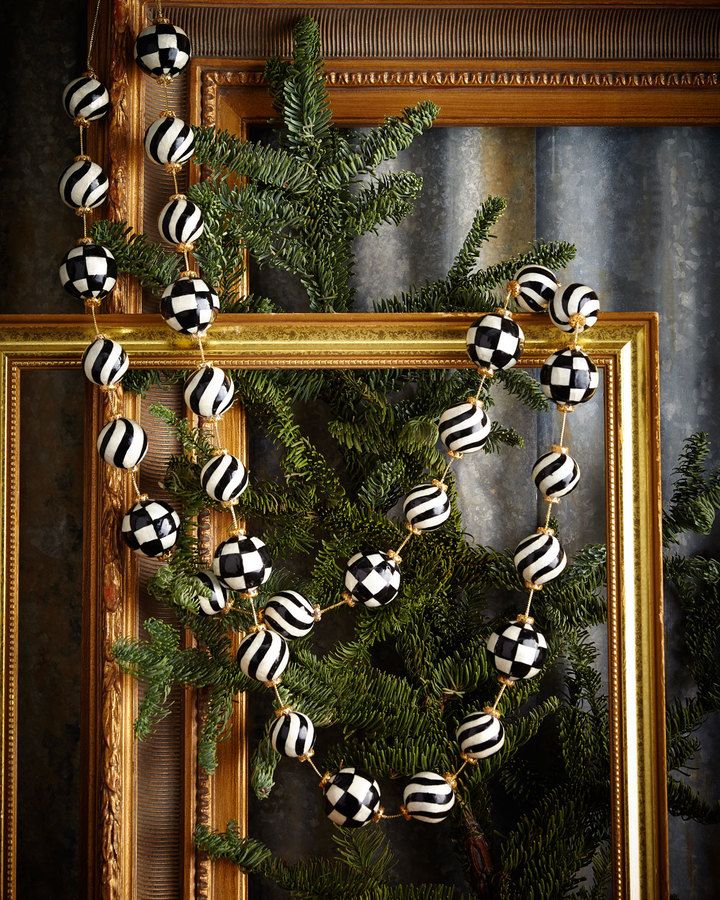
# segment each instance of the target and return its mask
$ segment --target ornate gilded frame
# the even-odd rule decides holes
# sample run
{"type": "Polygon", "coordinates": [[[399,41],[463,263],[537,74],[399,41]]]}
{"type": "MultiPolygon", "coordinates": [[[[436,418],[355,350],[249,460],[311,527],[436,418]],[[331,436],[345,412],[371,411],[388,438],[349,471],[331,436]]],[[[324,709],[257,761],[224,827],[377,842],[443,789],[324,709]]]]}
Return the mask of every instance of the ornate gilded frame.
{"type": "MultiPolygon", "coordinates": [[[[664,671],[657,315],[651,313],[609,314],[582,341],[604,373],[607,507],[609,677],[614,896],[620,898],[661,897],[667,895],[667,818],[664,723],[664,671]]],[[[95,781],[91,770],[90,792],[97,791],[99,823],[92,857],[99,862],[89,892],[122,899],[136,897],[133,880],[136,747],[131,728],[136,708],[136,685],[118,670],[108,650],[116,636],[136,633],[137,610],[132,589],[134,570],[130,552],[117,541],[117,518],[129,501],[123,479],[96,464],[92,466],[85,504],[88,547],[86,605],[91,617],[88,623],[89,656],[101,662],[92,702],[101,706],[94,710],[95,781]]],[[[367,367],[468,367],[464,334],[473,317],[463,314],[415,315],[356,314],[287,316],[221,315],[207,343],[206,356],[221,365],[238,368],[367,367]],[[357,350],[358,329],[363,333],[363,352],[357,350]]],[[[5,897],[14,897],[18,568],[20,393],[23,373],[34,369],[79,368],[82,351],[93,334],[86,317],[52,316],[30,322],[27,317],[0,317],[0,445],[4,448],[0,537],[5,566],[1,592],[3,617],[2,692],[2,882],[5,897]]],[[[171,334],[158,316],[100,316],[102,331],[119,337],[136,367],[165,369],[188,368],[196,362],[193,349],[171,334]]],[[[219,871],[213,885],[207,873],[198,881],[191,849],[185,896],[243,896],[245,888],[237,873],[219,871]]],[[[555,349],[558,334],[547,324],[527,315],[519,318],[527,338],[522,365],[535,368],[555,349]]],[[[214,809],[209,821],[222,826],[222,816],[244,819],[246,810],[243,793],[233,793],[236,809],[214,809]]],[[[242,788],[242,749],[235,734],[225,752],[242,788]]],[[[89,445],[98,429],[100,404],[89,405],[89,445]]],[[[125,397],[127,413],[136,414],[137,399],[125,397]]]]}

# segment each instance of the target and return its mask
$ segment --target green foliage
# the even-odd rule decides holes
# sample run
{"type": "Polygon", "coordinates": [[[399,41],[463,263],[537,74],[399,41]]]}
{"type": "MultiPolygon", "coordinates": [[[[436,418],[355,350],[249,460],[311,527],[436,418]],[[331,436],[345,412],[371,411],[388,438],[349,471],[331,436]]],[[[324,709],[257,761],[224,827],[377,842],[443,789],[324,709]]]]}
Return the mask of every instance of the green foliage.
{"type": "MultiPolygon", "coordinates": [[[[231,373],[239,399],[255,427],[267,434],[277,457],[276,471],[253,477],[236,510],[288,568],[276,568],[261,597],[284,586],[298,589],[323,610],[340,602],[345,561],[360,548],[397,549],[406,535],[395,504],[420,479],[445,478],[453,511],[443,529],[409,542],[402,552],[402,584],[396,602],[380,610],[342,608],[327,615],[347,617],[352,627],[331,651],[311,637],[295,642],[281,688],[283,701],[307,713],[320,730],[321,765],[359,764],[386,780],[428,769],[443,773],[459,766],[454,734],[461,719],[494,698],[498,686],[484,647],[488,634],[506,616],[489,612],[501,593],[505,609],[515,609],[523,588],[509,552],[473,545],[465,534],[454,483],[438,445],[437,418],[444,409],[479,389],[475,371],[421,370],[366,371],[241,370],[231,373]]],[[[198,128],[195,157],[209,176],[189,192],[204,211],[205,233],[194,254],[228,312],[277,310],[273,300],[243,295],[246,252],[258,263],[289,272],[304,284],[311,310],[343,311],[352,308],[352,241],[384,223],[400,224],[410,212],[423,183],[413,172],[376,172],[432,124],[438,109],[422,102],[361,135],[347,135],[332,126],[316,23],[304,17],[296,27],[293,60],[269,60],[265,73],[280,121],[276,146],[240,141],[235,135],[198,128]]],[[[544,673],[505,692],[501,702],[507,734],[503,750],[462,773],[452,821],[456,852],[467,860],[468,886],[493,898],[604,897],[610,878],[608,703],[590,629],[606,622],[604,547],[581,548],[561,577],[544,588],[534,607],[550,642],[544,673]],[[492,864],[479,873],[476,855],[492,864]],[[590,866],[591,881],[577,875],[590,866]]],[[[118,640],[114,649],[119,664],[147,684],[135,729],[144,738],[164,714],[173,685],[191,685],[200,695],[199,765],[212,772],[239,691],[256,691],[267,704],[266,687],[243,676],[231,652],[231,634],[246,632],[254,620],[247,600],[235,595],[224,614],[207,618],[198,611],[202,594],[195,516],[214,505],[199,487],[199,471],[214,449],[207,433],[160,405],[151,410],[173,431],[181,451],[170,460],[164,483],[183,515],[182,537],[172,559],[151,579],[150,592],[173,612],[177,624],[148,620],[142,640],[118,640]],[[188,627],[196,639],[192,647],[183,640],[188,627]]],[[[212,859],[225,859],[299,897],[450,898],[460,894],[444,884],[398,884],[383,827],[335,832],[335,858],[310,858],[290,865],[231,823],[223,834],[198,827],[196,842],[212,859]]],[[[667,559],[666,574],[680,594],[689,669],[698,687],[696,697],[673,702],[668,709],[669,796],[673,813],[705,822],[718,821],[718,807],[698,796],[683,779],[698,747],[697,731],[720,703],[720,660],[709,622],[720,617],[717,560],[676,555],[667,559]]],[[[492,308],[519,267],[534,262],[560,270],[575,251],[565,242],[537,243],[507,261],[482,269],[477,262],[506,204],[491,196],[481,206],[446,276],[375,304],[379,312],[477,312],[492,308]]],[[[720,474],[706,471],[707,438],[696,434],[684,449],[665,523],[666,541],[676,544],[687,530],[708,533],[720,498],[720,474]]],[[[114,251],[120,267],[156,294],[178,272],[178,259],[122,225],[97,223],[94,235],[114,251]]],[[[252,786],[259,798],[271,796],[277,764],[288,765],[270,746],[267,728],[252,756],[252,786]]],[[[511,369],[492,381],[531,410],[544,411],[548,404],[529,373],[511,369]]],[[[494,422],[485,452],[509,454],[524,441],[511,425],[494,422]]],[[[165,378],[161,373],[136,371],[125,384],[141,394],[165,378]]],[[[480,398],[491,409],[494,395],[486,384],[480,398]]]]}

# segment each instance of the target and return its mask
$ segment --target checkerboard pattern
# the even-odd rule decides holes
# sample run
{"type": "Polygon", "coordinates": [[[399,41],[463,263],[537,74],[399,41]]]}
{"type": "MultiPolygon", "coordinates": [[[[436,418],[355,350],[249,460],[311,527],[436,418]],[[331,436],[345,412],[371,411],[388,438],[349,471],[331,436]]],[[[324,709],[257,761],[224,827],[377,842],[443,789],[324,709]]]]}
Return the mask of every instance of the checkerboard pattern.
{"type": "Polygon", "coordinates": [[[537,675],[542,667],[547,653],[547,644],[543,635],[529,622],[512,621],[501,633],[493,632],[487,642],[487,648],[493,658],[493,663],[497,671],[512,681],[531,678],[537,675]]]}
{"type": "Polygon", "coordinates": [[[176,511],[168,504],[162,501],[149,499],[138,501],[126,514],[122,522],[122,536],[131,549],[149,557],[157,557],[173,549],[179,535],[180,519],[176,511]]]}
{"type": "Polygon", "coordinates": [[[394,600],[398,593],[401,579],[399,568],[383,551],[370,551],[356,553],[347,563],[345,578],[345,588],[354,599],[370,608],[376,608],[386,605],[394,600]]]}
{"type": "Polygon", "coordinates": [[[219,308],[219,298],[202,278],[180,278],[167,286],[161,298],[160,311],[166,323],[174,330],[182,334],[203,335],[211,324],[219,308]]]}
{"type": "Polygon", "coordinates": [[[540,372],[540,381],[543,392],[553,402],[572,406],[589,400],[597,390],[599,379],[597,368],[583,351],[578,348],[568,348],[557,352],[547,359],[540,372]]]}
{"type": "Polygon", "coordinates": [[[175,78],[188,64],[191,52],[190,40],[182,29],[169,23],[156,23],[142,30],[135,41],[134,57],[139,67],[146,73],[155,77],[165,76],[175,78]]]}
{"type": "Polygon", "coordinates": [[[332,776],[325,788],[325,803],[327,816],[335,824],[346,827],[361,827],[367,824],[378,810],[380,803],[380,790],[378,784],[370,775],[355,767],[348,767],[340,770],[332,776]]]}
{"type": "Polygon", "coordinates": [[[231,590],[244,591],[255,589],[267,581],[272,571],[272,561],[266,545],[259,538],[243,535],[233,535],[218,546],[215,553],[212,567],[215,575],[231,590]]]}
{"type": "Polygon", "coordinates": [[[507,369],[515,365],[522,353],[524,342],[524,334],[521,328],[511,317],[509,313],[503,315],[495,313],[487,313],[469,328],[466,337],[468,355],[478,365],[492,370],[507,369]]]}

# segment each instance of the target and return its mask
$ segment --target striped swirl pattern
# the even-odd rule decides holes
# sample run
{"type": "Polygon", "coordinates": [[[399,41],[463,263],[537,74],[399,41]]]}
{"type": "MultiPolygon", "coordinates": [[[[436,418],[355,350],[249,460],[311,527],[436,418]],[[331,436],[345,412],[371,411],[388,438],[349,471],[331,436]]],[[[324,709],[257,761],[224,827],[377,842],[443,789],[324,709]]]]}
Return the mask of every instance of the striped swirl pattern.
{"type": "Polygon", "coordinates": [[[580,472],[578,464],[567,452],[559,448],[546,453],[539,457],[532,469],[532,475],[539,493],[548,498],[558,498],[567,495],[572,492],[579,482],[580,478],[580,472]]]}
{"type": "Polygon", "coordinates": [[[65,110],[72,119],[80,118],[89,122],[102,118],[110,110],[110,100],[108,91],[102,83],[92,76],[85,74],[70,82],[64,90],[62,100],[65,110]]]}
{"type": "Polygon", "coordinates": [[[203,585],[212,592],[209,598],[200,593],[197,596],[200,612],[207,616],[211,616],[215,615],[223,610],[227,603],[228,594],[227,590],[214,573],[208,569],[197,573],[196,576],[203,585]]]}
{"type": "Polygon", "coordinates": [[[464,402],[444,411],[440,417],[438,425],[440,439],[447,449],[455,453],[471,453],[482,449],[486,444],[491,428],[491,423],[485,411],[479,403],[464,402]]]}
{"type": "Polygon", "coordinates": [[[524,332],[509,314],[488,313],[475,322],[468,330],[466,337],[467,352],[473,362],[477,365],[493,371],[511,368],[516,364],[522,353],[524,342],[524,332]]]}
{"type": "Polygon", "coordinates": [[[497,717],[485,712],[472,712],[464,718],[457,730],[456,737],[461,752],[472,759],[480,759],[488,757],[496,753],[503,747],[505,739],[505,732],[503,724],[497,717]]]}
{"type": "Polygon", "coordinates": [[[197,205],[182,195],[178,195],[169,201],[160,212],[158,219],[158,228],[161,235],[166,242],[175,245],[192,243],[200,237],[204,228],[201,210],[197,205]]]}
{"type": "Polygon", "coordinates": [[[556,578],[565,568],[567,564],[567,557],[558,540],[554,534],[539,531],[523,539],[517,546],[514,555],[514,562],[521,579],[528,585],[540,586],[556,578]]]}
{"type": "Polygon", "coordinates": [[[232,404],[234,389],[233,383],[223,370],[210,364],[205,364],[187,382],[184,391],[185,402],[192,411],[203,418],[220,417],[232,404]]]}
{"type": "Polygon", "coordinates": [[[83,371],[88,380],[99,386],[111,386],[120,382],[128,368],[129,362],[128,356],[120,344],[101,335],[96,338],[86,349],[82,358],[83,371]]]}
{"type": "Polygon", "coordinates": [[[145,134],[144,143],[146,154],[154,162],[161,165],[170,164],[182,164],[188,161],[193,155],[195,143],[194,133],[192,127],[179,117],[167,116],[161,116],[148,127],[145,134]]]}
{"type": "Polygon", "coordinates": [[[127,470],[135,468],[146,455],[148,448],[148,440],[144,429],[136,422],[130,419],[119,417],[110,420],[102,429],[97,440],[97,450],[102,459],[108,464],[115,467],[127,470]]]}
{"type": "Polygon", "coordinates": [[[180,333],[194,335],[203,335],[212,323],[216,314],[219,310],[219,298],[203,279],[196,277],[181,277],[166,287],[161,299],[160,310],[164,320],[169,327],[180,333]]]}
{"type": "Polygon", "coordinates": [[[78,300],[94,299],[101,300],[115,287],[117,276],[117,266],[115,258],[110,250],[101,245],[92,244],[81,244],[72,248],[66,253],[59,270],[60,281],[64,289],[78,300]]]}
{"type": "Polygon", "coordinates": [[[74,209],[93,209],[99,206],[106,198],[109,188],[109,181],[102,168],[94,162],[85,158],[78,158],[66,168],[59,178],[58,187],[61,198],[66,205],[74,209]]]}
{"type": "Polygon", "coordinates": [[[141,31],[136,40],[134,48],[134,58],[139,67],[148,74],[157,77],[163,76],[174,78],[188,65],[191,52],[191,45],[187,34],[182,28],[168,23],[155,23],[141,31]]]}
{"type": "Polygon", "coordinates": [[[534,313],[542,313],[546,311],[556,292],[558,285],[558,280],[552,271],[545,266],[537,265],[529,265],[522,268],[515,274],[514,279],[520,286],[520,293],[516,300],[517,305],[522,311],[534,313]]]}
{"type": "Polygon", "coordinates": [[[285,641],[278,635],[260,626],[258,630],[247,635],[240,643],[237,653],[237,661],[243,673],[247,676],[264,683],[276,682],[282,675],[289,662],[289,650],[285,641]]]}
{"type": "Polygon", "coordinates": [[[202,487],[211,498],[220,502],[229,503],[238,499],[248,486],[249,478],[246,468],[239,458],[223,451],[209,460],[202,468],[200,474],[200,479],[202,487]]]}
{"type": "Polygon", "coordinates": [[[597,321],[599,309],[599,301],[595,292],[589,286],[575,283],[569,285],[555,295],[549,305],[548,309],[551,320],[559,329],[568,332],[576,332],[576,324],[570,320],[574,316],[581,316],[585,319],[583,324],[577,326],[577,330],[581,332],[586,330],[593,326],[597,321]]]}
{"type": "Polygon", "coordinates": [[[405,788],[403,795],[403,804],[408,815],[418,821],[433,824],[441,822],[446,818],[455,804],[455,794],[449,782],[442,776],[432,772],[423,771],[415,774],[405,788]]]}
{"type": "Polygon", "coordinates": [[[221,543],[215,551],[212,568],[213,572],[229,589],[243,592],[256,589],[268,579],[272,571],[272,560],[268,549],[264,542],[256,537],[241,534],[233,535],[221,543]]]}
{"type": "Polygon", "coordinates": [[[286,639],[292,639],[304,637],[311,632],[315,622],[314,609],[308,600],[298,592],[290,590],[281,591],[270,599],[263,609],[263,622],[272,630],[286,639]]]}
{"type": "Polygon", "coordinates": [[[447,492],[431,483],[417,485],[407,496],[403,505],[403,512],[408,523],[414,528],[420,531],[431,531],[440,527],[447,521],[451,510],[450,502],[447,492]]]}
{"type": "Polygon", "coordinates": [[[302,713],[291,711],[279,717],[270,730],[270,740],[273,747],[277,752],[292,758],[305,757],[313,750],[315,742],[315,729],[311,719],[302,713]]]}

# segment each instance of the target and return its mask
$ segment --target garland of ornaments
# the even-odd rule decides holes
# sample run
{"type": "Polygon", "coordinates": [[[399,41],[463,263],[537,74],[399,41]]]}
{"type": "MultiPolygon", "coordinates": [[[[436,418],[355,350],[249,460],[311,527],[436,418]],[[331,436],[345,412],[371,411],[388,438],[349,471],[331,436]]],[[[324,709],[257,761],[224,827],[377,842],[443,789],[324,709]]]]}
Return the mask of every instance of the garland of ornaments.
{"type": "MultiPolygon", "coordinates": [[[[520,679],[535,677],[543,665],[548,645],[529,614],[534,594],[564,570],[568,559],[549,525],[553,506],[577,486],[580,471],[563,443],[568,413],[593,395],[598,385],[597,369],[577,344],[580,333],[595,323],[599,306],[595,293],[576,283],[562,290],[552,271],[542,266],[525,266],[508,285],[504,305],[484,315],[467,330],[467,351],[480,376],[477,395],[496,372],[514,367],[523,352],[524,334],[508,308],[512,298],[524,312],[549,313],[554,325],[574,336],[571,345],[554,353],[541,368],[541,387],[563,415],[559,442],[537,460],[531,474],[548,507],[545,524],[519,543],[513,560],[529,593],[526,611],[486,642],[501,685],[492,705],[466,716],[455,733],[462,764],[454,773],[417,772],[406,785],[399,814],[385,815],[379,786],[370,774],[354,766],[323,774],[314,762],[315,728],[309,717],[284,702],[278,688],[290,658],[287,641],[307,636],[327,612],[346,606],[380,610],[400,593],[402,550],[412,537],[441,528],[452,510],[444,479],[455,461],[484,447],[492,427],[481,400],[476,394],[442,413],[437,427],[449,458],[443,477],[415,486],[404,499],[403,508],[408,534],[396,550],[357,552],[347,562],[341,601],[323,609],[294,590],[280,591],[258,610],[255,597],[273,570],[267,545],[238,526],[234,508],[249,482],[243,461],[218,446],[200,472],[200,482],[209,497],[231,510],[233,526],[215,551],[211,569],[197,573],[198,581],[210,592],[197,595],[199,613],[208,616],[226,613],[237,599],[248,601],[254,623],[240,641],[236,661],[244,674],[273,690],[277,704],[269,738],[275,751],[311,765],[320,779],[327,815],[336,825],[353,827],[396,817],[437,824],[452,810],[462,769],[501,750],[506,738],[498,707],[504,691],[520,679]]],[[[97,449],[105,463],[130,473],[137,499],[122,521],[122,536],[133,551],[151,557],[166,559],[179,537],[180,517],[168,503],[141,495],[135,476],[149,446],[141,425],[119,414],[118,390],[130,362],[123,348],[98,330],[95,312],[116,283],[117,265],[111,252],[87,236],[87,217],[108,195],[108,178],[84,152],[85,129],[109,111],[109,95],[92,70],[89,52],[87,72],[66,86],[62,102],[80,131],[80,152],[58,182],[61,198],[83,219],[83,236],[66,255],[60,269],[61,283],[92,312],[96,336],[83,355],[84,375],[108,395],[113,415],[98,436],[97,449]]],[[[161,314],[171,329],[196,339],[202,363],[184,387],[185,402],[194,413],[212,424],[217,441],[217,423],[233,402],[234,384],[222,370],[205,361],[202,340],[220,307],[216,293],[191,267],[190,255],[204,228],[200,209],[179,191],[177,176],[194,151],[194,131],[165,104],[166,108],[145,132],[145,153],[173,178],[174,192],[157,220],[161,236],[182,255],[186,267],[161,296],[161,314]]],[[[134,56],[139,67],[166,88],[190,61],[190,42],[184,31],[166,20],[159,6],[155,22],[137,36],[134,56]]]]}

